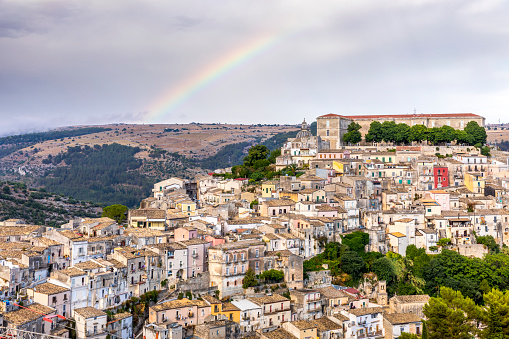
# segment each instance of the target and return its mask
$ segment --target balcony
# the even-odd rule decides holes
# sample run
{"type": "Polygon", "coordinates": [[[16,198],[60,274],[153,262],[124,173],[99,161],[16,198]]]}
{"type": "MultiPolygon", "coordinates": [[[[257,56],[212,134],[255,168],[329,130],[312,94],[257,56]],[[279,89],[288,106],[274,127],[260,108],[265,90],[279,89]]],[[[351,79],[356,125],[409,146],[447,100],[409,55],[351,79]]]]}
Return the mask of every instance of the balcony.
{"type": "Polygon", "coordinates": [[[192,253],[192,257],[195,258],[199,257],[198,256],[198,253],[192,253]]]}
{"type": "Polygon", "coordinates": [[[264,310],[264,315],[268,315],[277,313],[279,312],[290,311],[290,307],[282,309],[277,309],[270,311],[271,310],[265,311],[264,310]]]}

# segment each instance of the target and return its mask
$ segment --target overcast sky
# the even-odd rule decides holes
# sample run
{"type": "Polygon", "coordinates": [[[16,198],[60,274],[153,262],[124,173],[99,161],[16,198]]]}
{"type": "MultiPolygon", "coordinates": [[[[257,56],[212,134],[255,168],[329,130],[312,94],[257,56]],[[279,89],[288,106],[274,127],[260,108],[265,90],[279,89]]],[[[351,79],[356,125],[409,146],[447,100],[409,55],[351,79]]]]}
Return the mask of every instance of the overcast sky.
{"type": "Polygon", "coordinates": [[[310,121],[323,114],[388,114],[433,113],[473,112],[485,116],[489,122],[509,122],[509,2],[488,0],[471,1],[423,0],[382,1],[270,0],[173,1],[169,0],[53,0],[0,0],[0,117],[0,134],[40,130],[59,126],[119,122],[172,123],[203,122],[254,123],[299,123],[304,117],[310,121]],[[235,63],[227,58],[236,53],[235,63]]]}

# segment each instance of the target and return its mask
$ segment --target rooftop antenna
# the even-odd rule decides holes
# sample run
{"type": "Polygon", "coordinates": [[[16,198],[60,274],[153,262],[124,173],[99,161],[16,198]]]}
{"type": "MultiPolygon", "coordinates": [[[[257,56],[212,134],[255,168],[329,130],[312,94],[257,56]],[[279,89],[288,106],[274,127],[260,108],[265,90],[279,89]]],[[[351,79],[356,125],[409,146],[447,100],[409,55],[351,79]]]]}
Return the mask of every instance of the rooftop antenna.
{"type": "Polygon", "coordinates": [[[416,109],[414,107],[414,115],[416,115],[416,109]]]}

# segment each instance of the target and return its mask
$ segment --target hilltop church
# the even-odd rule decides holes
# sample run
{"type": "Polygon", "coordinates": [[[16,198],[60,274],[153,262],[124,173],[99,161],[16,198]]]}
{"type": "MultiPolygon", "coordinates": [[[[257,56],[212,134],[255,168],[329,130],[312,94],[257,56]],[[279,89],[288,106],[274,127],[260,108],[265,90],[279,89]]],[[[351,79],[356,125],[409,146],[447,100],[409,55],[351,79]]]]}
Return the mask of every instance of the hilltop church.
{"type": "Polygon", "coordinates": [[[360,131],[363,137],[366,135],[373,121],[378,121],[382,123],[385,121],[393,121],[398,124],[404,123],[410,126],[421,124],[429,128],[440,127],[446,125],[462,131],[469,121],[476,121],[480,126],[485,127],[485,118],[479,115],[471,113],[426,114],[411,114],[389,115],[364,115],[348,116],[333,114],[332,113],[317,117],[317,136],[326,142],[330,142],[330,148],[334,149],[341,148],[343,136],[347,131],[348,125],[353,121],[360,124],[362,128],[360,131]]]}

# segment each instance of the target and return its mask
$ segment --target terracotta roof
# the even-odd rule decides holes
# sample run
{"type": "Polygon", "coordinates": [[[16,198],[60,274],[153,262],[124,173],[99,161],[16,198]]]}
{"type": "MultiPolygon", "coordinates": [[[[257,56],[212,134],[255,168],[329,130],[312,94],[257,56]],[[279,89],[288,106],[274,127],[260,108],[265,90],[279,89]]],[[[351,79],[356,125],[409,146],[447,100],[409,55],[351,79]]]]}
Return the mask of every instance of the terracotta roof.
{"type": "Polygon", "coordinates": [[[107,314],[104,312],[93,307],[82,307],[84,308],[80,308],[74,309],[74,312],[82,316],[86,319],[94,317],[106,316],[107,314]]]}
{"type": "Polygon", "coordinates": [[[316,328],[316,324],[315,326],[311,321],[305,320],[296,320],[298,321],[293,321],[290,323],[300,330],[304,330],[309,329],[316,328]]]}
{"type": "Polygon", "coordinates": [[[421,317],[411,313],[395,313],[391,314],[385,314],[384,317],[390,323],[394,325],[401,324],[411,323],[416,322],[420,322],[422,321],[421,317]]]}
{"type": "Polygon", "coordinates": [[[348,294],[331,286],[327,286],[329,287],[326,287],[318,289],[319,290],[321,295],[327,298],[347,298],[351,296],[348,294]]]}
{"type": "Polygon", "coordinates": [[[337,330],[342,329],[342,326],[336,323],[325,316],[318,319],[315,319],[309,320],[311,323],[317,327],[317,331],[320,332],[326,331],[337,330]]]}
{"type": "Polygon", "coordinates": [[[267,200],[262,203],[270,207],[284,206],[295,205],[295,203],[293,200],[287,199],[275,199],[271,200],[267,200]]]}
{"type": "Polygon", "coordinates": [[[54,309],[44,306],[40,304],[35,303],[26,307],[45,314],[40,314],[24,308],[14,311],[3,314],[4,321],[11,324],[18,326],[31,322],[55,311],[54,309]]]}
{"type": "Polygon", "coordinates": [[[384,312],[382,307],[368,307],[366,308],[350,309],[346,311],[356,316],[361,316],[371,314],[375,314],[384,312]]]}
{"type": "Polygon", "coordinates": [[[87,270],[98,269],[102,267],[102,266],[92,261],[85,261],[87,262],[78,263],[73,266],[83,270],[87,270]]]}
{"type": "Polygon", "coordinates": [[[209,295],[203,295],[202,298],[203,299],[209,303],[212,304],[221,304],[221,301],[220,301],[214,297],[209,295]]]}
{"type": "Polygon", "coordinates": [[[50,246],[61,245],[60,243],[54,240],[44,237],[38,237],[34,239],[34,240],[47,246],[50,246]]]}
{"type": "Polygon", "coordinates": [[[58,272],[64,275],[66,275],[70,277],[78,276],[87,274],[86,272],[78,268],[74,267],[70,267],[62,270],[59,270],[58,272]]]}
{"type": "Polygon", "coordinates": [[[394,236],[398,238],[405,237],[405,235],[399,232],[393,232],[388,234],[394,236]]]}
{"type": "Polygon", "coordinates": [[[70,291],[69,289],[64,287],[47,282],[42,284],[41,284],[34,287],[33,289],[36,293],[40,293],[48,295],[60,293],[68,291],[70,291]]]}
{"type": "Polygon", "coordinates": [[[163,210],[152,208],[148,208],[146,209],[137,209],[131,210],[129,211],[130,215],[130,217],[145,217],[151,219],[165,219],[166,214],[167,213],[163,210]]]}
{"type": "Polygon", "coordinates": [[[236,306],[229,302],[226,302],[222,304],[222,311],[240,311],[240,309],[236,306]]]}
{"type": "Polygon", "coordinates": [[[205,307],[209,306],[210,307],[205,301],[197,300],[190,300],[186,298],[182,298],[184,299],[178,299],[169,301],[150,307],[151,310],[157,311],[161,311],[171,309],[186,307],[192,306],[205,307]]]}
{"type": "Polygon", "coordinates": [[[272,295],[268,295],[260,297],[254,297],[246,298],[249,300],[259,305],[262,305],[266,303],[272,303],[285,301],[289,301],[290,300],[278,294],[274,294],[272,295]]]}
{"type": "Polygon", "coordinates": [[[132,314],[128,312],[124,312],[122,313],[118,313],[114,315],[114,319],[117,320],[126,319],[124,318],[132,317],[132,314]]]}
{"type": "Polygon", "coordinates": [[[293,339],[298,338],[294,336],[294,335],[287,331],[281,328],[279,328],[273,331],[267,332],[263,334],[267,339],[293,339]]]}

